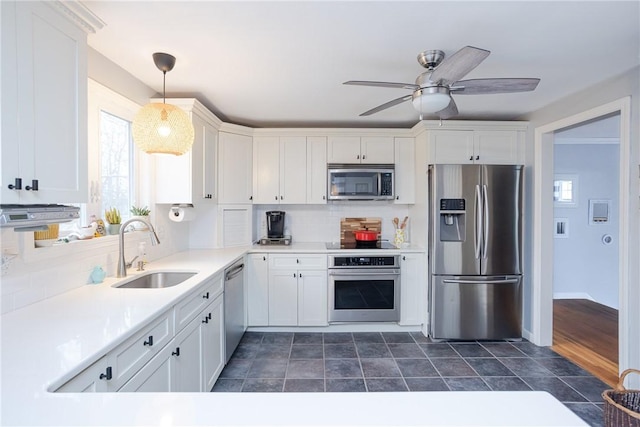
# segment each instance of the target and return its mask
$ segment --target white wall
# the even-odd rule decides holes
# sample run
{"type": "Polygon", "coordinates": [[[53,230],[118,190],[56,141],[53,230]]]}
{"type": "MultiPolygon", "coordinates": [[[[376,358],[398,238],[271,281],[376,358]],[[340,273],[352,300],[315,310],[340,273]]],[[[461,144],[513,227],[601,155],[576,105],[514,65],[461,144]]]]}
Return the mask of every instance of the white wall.
{"type": "Polygon", "coordinates": [[[590,299],[613,308],[618,308],[618,253],[619,201],[618,194],[619,148],[618,144],[560,144],[556,143],[554,147],[554,174],[569,174],[577,176],[578,182],[577,203],[572,207],[554,207],[554,217],[567,219],[568,227],[567,238],[554,238],[554,265],[553,286],[554,298],[565,298],[580,297],[590,299]],[[590,224],[588,219],[589,211],[589,203],[590,199],[607,199],[611,201],[610,222],[603,224],[590,224]],[[606,234],[612,236],[613,240],[611,244],[603,244],[602,237],[606,234]]]}

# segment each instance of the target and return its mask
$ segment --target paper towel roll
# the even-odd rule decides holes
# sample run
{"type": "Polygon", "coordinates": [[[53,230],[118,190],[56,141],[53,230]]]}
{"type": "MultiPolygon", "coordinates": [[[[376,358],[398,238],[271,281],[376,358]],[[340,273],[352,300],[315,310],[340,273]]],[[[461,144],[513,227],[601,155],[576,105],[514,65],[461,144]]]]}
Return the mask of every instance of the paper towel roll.
{"type": "Polygon", "coordinates": [[[183,222],[190,221],[195,218],[195,211],[193,207],[178,207],[174,206],[170,208],[168,216],[171,221],[176,222],[183,222]]]}

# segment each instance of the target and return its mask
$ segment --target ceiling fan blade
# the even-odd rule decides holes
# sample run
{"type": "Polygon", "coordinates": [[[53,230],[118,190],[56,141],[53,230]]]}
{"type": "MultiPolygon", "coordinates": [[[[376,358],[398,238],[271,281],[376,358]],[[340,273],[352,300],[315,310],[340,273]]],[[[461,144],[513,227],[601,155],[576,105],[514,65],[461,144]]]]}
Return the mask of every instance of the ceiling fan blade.
{"type": "Polygon", "coordinates": [[[407,95],[402,97],[401,97],[388,102],[369,110],[359,115],[362,116],[368,116],[396,105],[411,99],[413,95],[407,95]]]}
{"type": "Polygon", "coordinates": [[[451,100],[449,104],[446,108],[435,113],[440,119],[447,119],[454,116],[458,115],[458,111],[457,106],[453,98],[451,98],[451,100]]]}
{"type": "Polygon", "coordinates": [[[431,75],[430,80],[437,84],[449,85],[455,83],[475,68],[485,59],[489,56],[490,51],[470,46],[466,46],[461,49],[449,57],[445,57],[441,64],[435,69],[431,75]]]}
{"type": "Polygon", "coordinates": [[[490,79],[474,79],[459,81],[450,89],[456,94],[490,94],[507,93],[531,91],[535,90],[540,80],[536,78],[494,78],[490,79]]]}
{"type": "Polygon", "coordinates": [[[415,90],[419,89],[418,85],[410,83],[399,83],[389,82],[367,81],[347,81],[342,84],[349,85],[356,85],[367,86],[380,87],[395,88],[399,88],[415,90]]]}

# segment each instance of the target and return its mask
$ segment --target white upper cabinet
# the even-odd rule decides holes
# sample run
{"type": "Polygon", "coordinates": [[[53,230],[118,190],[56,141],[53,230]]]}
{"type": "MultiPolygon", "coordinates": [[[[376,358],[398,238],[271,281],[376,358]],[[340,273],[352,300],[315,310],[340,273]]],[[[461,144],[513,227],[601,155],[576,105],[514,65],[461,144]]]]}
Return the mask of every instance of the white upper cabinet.
{"type": "Polygon", "coordinates": [[[395,196],[394,203],[399,204],[415,204],[415,142],[414,138],[406,137],[397,137],[395,140],[395,189],[395,196]]]}
{"type": "Polygon", "coordinates": [[[306,200],[307,204],[327,204],[327,137],[307,137],[307,185],[306,200]]]}
{"type": "MultiPolygon", "coordinates": [[[[58,6],[52,2],[24,2],[2,1],[2,50],[2,100],[1,195],[3,203],[85,203],[88,197],[87,144],[87,42],[85,29],[91,29],[94,23],[86,21],[62,2],[58,6]]],[[[84,8],[77,4],[69,7],[84,8]]]]}
{"type": "Polygon", "coordinates": [[[327,162],[341,164],[387,164],[394,163],[394,138],[387,136],[370,136],[366,137],[352,136],[331,136],[328,138],[327,155],[327,162]]]}
{"type": "Polygon", "coordinates": [[[524,131],[499,130],[429,130],[429,140],[431,156],[430,163],[439,164],[519,164],[523,163],[523,155],[524,131]]]}
{"type": "Polygon", "coordinates": [[[253,168],[252,161],[252,137],[244,135],[220,131],[219,136],[219,143],[218,152],[219,156],[218,185],[218,202],[221,204],[251,204],[253,199],[252,192],[252,172],[253,168]]]}
{"type": "Polygon", "coordinates": [[[218,132],[215,125],[219,120],[196,99],[167,99],[168,104],[177,105],[190,115],[194,128],[194,142],[190,151],[180,156],[155,156],[156,166],[156,202],[175,204],[181,203],[194,204],[215,202],[217,198],[216,183],[218,132]]]}
{"type": "Polygon", "coordinates": [[[254,155],[253,163],[254,167],[253,186],[254,204],[302,204],[306,203],[307,177],[307,152],[306,137],[254,137],[254,155]]]}

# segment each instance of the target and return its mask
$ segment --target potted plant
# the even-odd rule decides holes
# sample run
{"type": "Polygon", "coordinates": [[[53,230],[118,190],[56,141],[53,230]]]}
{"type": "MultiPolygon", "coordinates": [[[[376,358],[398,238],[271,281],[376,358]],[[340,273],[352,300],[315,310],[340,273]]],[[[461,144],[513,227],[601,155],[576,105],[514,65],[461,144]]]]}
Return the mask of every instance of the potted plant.
{"type": "MultiPolygon", "coordinates": [[[[150,209],[146,206],[140,207],[133,205],[130,210],[132,215],[131,219],[136,218],[144,220],[149,221],[150,209]]],[[[140,222],[135,222],[130,225],[137,230],[145,230],[148,228],[144,223],[140,222]]]]}
{"type": "Polygon", "coordinates": [[[119,210],[116,208],[112,208],[105,211],[105,218],[108,223],[107,228],[108,234],[113,235],[118,234],[120,230],[121,222],[121,218],[119,210]]]}

